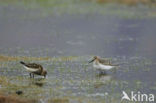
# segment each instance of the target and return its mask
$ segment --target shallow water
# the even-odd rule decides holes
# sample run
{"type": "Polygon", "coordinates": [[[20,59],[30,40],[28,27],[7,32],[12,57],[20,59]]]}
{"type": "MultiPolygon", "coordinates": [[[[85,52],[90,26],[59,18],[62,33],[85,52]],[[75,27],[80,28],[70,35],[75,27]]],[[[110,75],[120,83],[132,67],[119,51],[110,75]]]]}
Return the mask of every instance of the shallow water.
{"type": "MultiPolygon", "coordinates": [[[[156,94],[155,70],[156,60],[155,56],[156,50],[155,32],[156,22],[155,18],[146,17],[146,12],[143,12],[143,18],[131,17],[121,17],[116,14],[101,14],[97,13],[77,14],[48,15],[43,17],[38,14],[39,10],[29,10],[16,6],[6,6],[0,5],[0,51],[1,55],[6,56],[6,55],[19,57],[19,59],[13,60],[1,60],[0,65],[0,72],[2,80],[8,81],[0,84],[1,86],[1,91],[4,91],[9,94],[14,94],[17,90],[21,90],[24,92],[22,96],[28,98],[35,98],[39,100],[39,103],[46,103],[53,98],[68,98],[71,103],[79,102],[84,103],[88,102],[109,103],[111,102],[116,103],[120,102],[121,96],[123,90],[129,93],[131,91],[156,94]],[[44,68],[46,68],[48,72],[48,76],[45,80],[36,75],[36,79],[31,79],[26,71],[19,63],[19,61],[24,59],[20,56],[31,57],[48,57],[51,59],[45,60],[39,60],[35,61],[34,59],[30,60],[30,59],[25,62],[34,62],[42,64],[44,68]],[[107,75],[98,75],[98,71],[93,69],[92,65],[87,63],[90,60],[94,54],[111,59],[113,63],[117,63],[121,64],[119,68],[107,72],[107,75]],[[60,58],[65,58],[71,57],[70,60],[60,58]]],[[[138,10],[139,8],[126,7],[127,11],[130,9],[138,10]]],[[[113,11],[107,8],[108,12],[113,11]]],[[[152,9],[144,8],[147,11],[152,9]]]]}

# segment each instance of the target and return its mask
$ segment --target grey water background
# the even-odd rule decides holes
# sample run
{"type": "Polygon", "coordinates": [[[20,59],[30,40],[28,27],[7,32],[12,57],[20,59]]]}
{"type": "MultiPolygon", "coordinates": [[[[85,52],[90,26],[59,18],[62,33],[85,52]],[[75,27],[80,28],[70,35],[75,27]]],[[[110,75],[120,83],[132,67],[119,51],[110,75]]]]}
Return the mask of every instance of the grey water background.
{"type": "MultiPolygon", "coordinates": [[[[99,101],[103,101],[105,93],[106,91],[111,97],[117,95],[117,98],[120,98],[121,91],[124,89],[130,91],[134,90],[139,91],[146,93],[151,93],[156,94],[156,88],[155,76],[156,71],[155,66],[156,56],[156,19],[152,18],[146,17],[146,13],[143,18],[133,17],[121,17],[115,14],[116,15],[94,13],[82,14],[74,14],[50,15],[43,17],[38,16],[38,10],[26,10],[21,7],[17,8],[13,6],[0,6],[0,53],[5,55],[16,56],[25,56],[42,57],[46,56],[50,57],[73,56],[79,56],[84,58],[77,62],[61,62],[41,61],[41,64],[47,69],[48,73],[48,77],[46,82],[43,86],[39,87],[48,92],[46,93],[42,93],[40,94],[46,97],[49,96],[49,88],[55,88],[61,85],[61,89],[56,89],[57,93],[52,95],[57,96],[66,96],[66,95],[79,97],[84,96],[88,98],[92,99],[92,96],[102,96],[98,98],[93,98],[99,101]],[[116,62],[125,63],[125,64],[120,66],[115,72],[109,71],[107,76],[97,76],[97,71],[92,68],[92,66],[87,64],[87,62],[93,55],[97,55],[102,57],[111,58],[116,62]],[[107,81],[111,81],[111,83],[107,83],[107,81]],[[70,95],[69,91],[72,92],[70,95]]],[[[17,63],[15,62],[12,69],[12,64],[9,63],[10,67],[6,68],[6,72],[1,72],[1,76],[2,75],[8,76],[8,74],[14,76],[28,76],[26,71],[17,63]],[[9,72],[10,68],[13,72],[9,72]]],[[[23,78],[22,82],[25,80],[26,84],[33,81],[27,81],[27,78],[23,78]]],[[[152,9],[146,9],[147,11],[152,9]]],[[[20,85],[22,83],[18,81],[20,85]]],[[[126,9],[129,10],[128,6],[126,9]]],[[[14,81],[17,82],[16,78],[14,81]]]]}
{"type": "MultiPolygon", "coordinates": [[[[33,48],[47,48],[51,50],[47,55],[53,56],[58,55],[78,55],[76,56],[83,55],[92,55],[115,56],[146,56],[155,58],[156,47],[155,44],[156,43],[155,38],[155,26],[156,18],[149,18],[151,19],[145,18],[141,19],[137,18],[120,18],[117,16],[102,15],[98,14],[74,15],[67,15],[65,14],[61,16],[50,16],[42,18],[36,18],[27,17],[29,11],[23,11],[12,7],[1,7],[0,12],[1,10],[0,21],[1,19],[0,26],[1,36],[0,40],[1,48],[17,48],[17,47],[26,49],[33,48]],[[19,16],[23,16],[27,19],[19,19],[19,16]]],[[[37,11],[30,11],[32,13],[37,11]]]]}

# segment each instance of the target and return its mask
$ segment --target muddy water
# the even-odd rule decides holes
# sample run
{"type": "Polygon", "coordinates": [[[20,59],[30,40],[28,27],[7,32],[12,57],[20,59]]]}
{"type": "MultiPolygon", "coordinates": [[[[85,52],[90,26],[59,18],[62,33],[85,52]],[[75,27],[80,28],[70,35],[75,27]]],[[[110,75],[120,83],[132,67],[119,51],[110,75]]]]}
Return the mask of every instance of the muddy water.
{"type": "Polygon", "coordinates": [[[141,18],[130,18],[120,17],[116,15],[112,15],[88,14],[83,14],[79,15],[75,14],[72,15],[64,14],[60,16],[53,15],[49,15],[45,17],[36,17],[36,11],[31,11],[9,6],[10,7],[0,6],[0,51],[1,55],[18,56],[45,57],[51,57],[60,58],[66,56],[76,56],[77,59],[67,61],[63,60],[57,61],[51,60],[44,60],[36,61],[34,60],[26,62],[36,62],[41,64],[48,70],[48,76],[45,80],[37,76],[35,79],[30,79],[28,74],[25,70],[19,63],[19,61],[4,61],[0,62],[1,65],[0,70],[1,77],[6,77],[6,78],[10,85],[5,87],[2,83],[0,88],[7,93],[15,93],[16,90],[21,90],[24,92],[23,97],[32,98],[37,98],[42,103],[46,103],[53,98],[68,98],[71,103],[80,102],[84,103],[89,102],[104,102],[109,103],[111,102],[116,103],[120,102],[121,95],[123,90],[128,92],[132,91],[146,93],[151,93],[156,94],[156,88],[155,75],[156,71],[155,67],[156,63],[156,45],[155,36],[156,19],[147,17],[141,18]],[[98,71],[93,69],[92,65],[88,64],[87,61],[94,55],[98,55],[102,57],[111,58],[112,62],[121,64],[118,69],[107,72],[107,75],[98,75],[98,71]],[[29,14],[34,15],[33,18],[29,14]]]}

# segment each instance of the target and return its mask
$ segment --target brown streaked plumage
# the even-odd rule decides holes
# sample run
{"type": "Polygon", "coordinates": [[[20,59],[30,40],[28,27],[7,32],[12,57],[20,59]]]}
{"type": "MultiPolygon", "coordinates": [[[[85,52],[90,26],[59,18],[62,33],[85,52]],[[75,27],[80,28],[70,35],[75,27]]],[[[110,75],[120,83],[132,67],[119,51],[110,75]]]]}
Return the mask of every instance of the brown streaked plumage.
{"type": "Polygon", "coordinates": [[[19,62],[24,66],[25,69],[26,67],[27,71],[31,72],[29,73],[31,78],[33,76],[34,79],[34,74],[40,75],[46,77],[47,73],[47,70],[46,72],[40,64],[32,63],[25,63],[22,61],[19,62]]]}

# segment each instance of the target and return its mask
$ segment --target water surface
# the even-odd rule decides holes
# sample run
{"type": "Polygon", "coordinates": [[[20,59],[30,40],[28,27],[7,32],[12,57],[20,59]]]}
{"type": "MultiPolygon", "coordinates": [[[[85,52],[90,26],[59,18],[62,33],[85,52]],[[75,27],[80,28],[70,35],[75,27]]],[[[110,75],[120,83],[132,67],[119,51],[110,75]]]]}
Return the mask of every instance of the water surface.
{"type": "MultiPolygon", "coordinates": [[[[0,48],[1,60],[0,64],[1,84],[1,90],[9,94],[14,94],[17,90],[21,90],[25,93],[21,97],[31,98],[35,98],[39,100],[39,103],[46,103],[53,98],[67,98],[72,103],[78,102],[79,103],[93,102],[102,103],[119,103],[121,98],[122,92],[124,90],[129,93],[131,91],[156,94],[155,70],[156,60],[155,56],[156,50],[155,31],[156,33],[156,19],[153,17],[146,16],[147,12],[156,10],[140,6],[140,8],[124,7],[126,11],[134,11],[124,15],[119,17],[120,13],[113,12],[113,9],[107,6],[105,10],[112,13],[97,13],[93,12],[81,13],[70,13],[65,13],[58,15],[51,14],[43,16],[40,10],[34,9],[24,9],[23,7],[14,5],[6,6],[1,4],[0,9],[0,48]],[[121,63],[120,67],[116,70],[108,71],[106,75],[98,75],[98,71],[93,68],[88,62],[94,55],[97,55],[106,58],[110,58],[113,63],[121,63]],[[31,79],[26,71],[19,63],[20,59],[29,62],[34,62],[42,64],[44,68],[46,68],[48,72],[48,76],[45,80],[37,76],[35,79],[31,79]],[[138,11],[143,11],[138,15],[142,17],[131,16],[131,13],[134,13],[138,11]],[[3,59],[6,58],[12,58],[12,56],[16,58],[10,59],[3,59]],[[41,58],[36,60],[32,57],[41,58]],[[42,59],[43,57],[48,57],[48,59],[42,59]],[[28,60],[27,57],[31,57],[28,60]],[[144,12],[142,8],[144,8],[144,12]]],[[[117,8],[121,8],[120,6],[116,6],[117,8]]]]}

